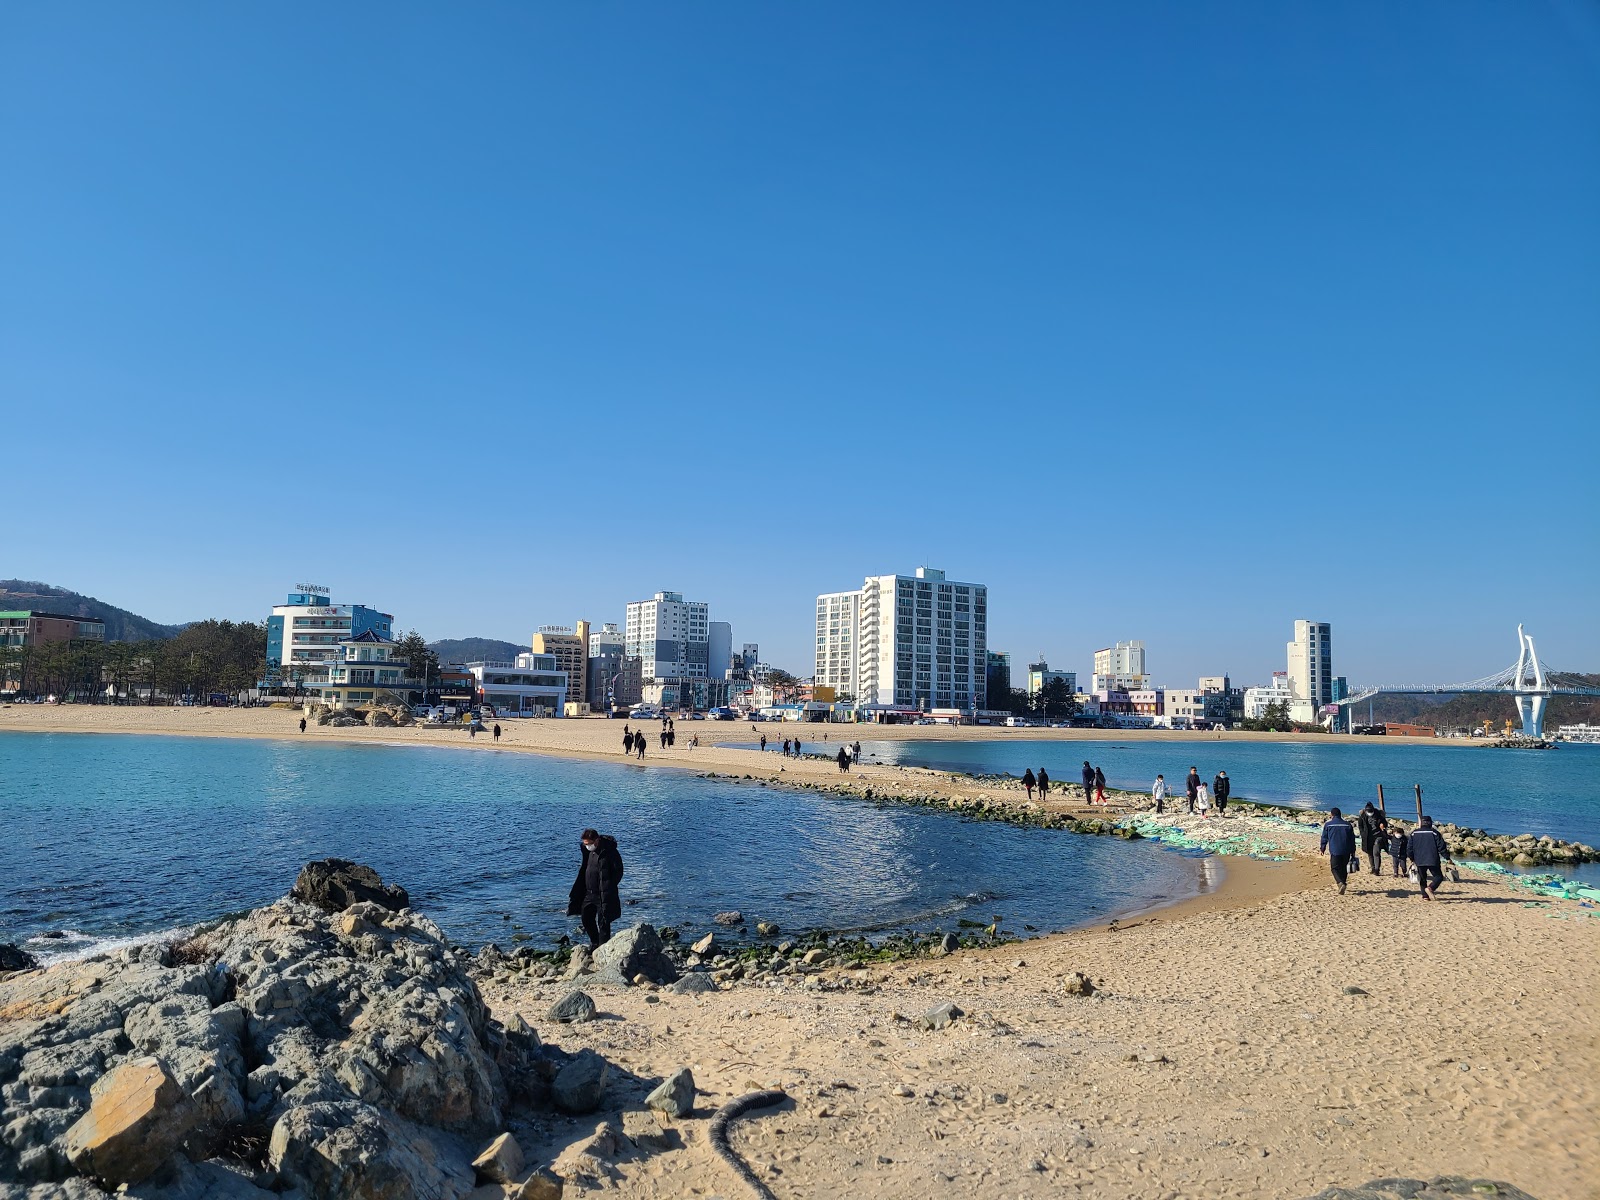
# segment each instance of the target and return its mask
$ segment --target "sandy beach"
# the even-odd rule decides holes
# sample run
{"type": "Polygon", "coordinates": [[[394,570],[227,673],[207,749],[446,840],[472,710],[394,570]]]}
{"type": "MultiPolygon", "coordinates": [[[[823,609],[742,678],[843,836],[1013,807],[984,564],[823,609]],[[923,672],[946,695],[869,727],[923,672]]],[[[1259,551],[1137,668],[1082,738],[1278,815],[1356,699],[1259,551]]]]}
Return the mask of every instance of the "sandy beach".
{"type": "MultiPolygon", "coordinates": [[[[758,1087],[782,1086],[791,1100],[741,1122],[733,1141],[776,1195],[1192,1197],[1304,1195],[1381,1176],[1471,1175],[1508,1180],[1542,1200],[1600,1196],[1600,1042],[1591,1002],[1600,983],[1600,922],[1592,905],[1537,897],[1500,878],[1468,871],[1430,904],[1397,879],[1354,875],[1348,895],[1335,895],[1311,836],[1241,815],[1229,827],[1256,828],[1294,857],[1282,864],[1230,859],[1219,891],[1135,920],[949,957],[740,984],[699,998],[642,988],[594,991],[602,1019],[569,1027],[546,1020],[548,1007],[571,983],[498,975],[483,986],[497,1016],[520,1013],[549,1043],[597,1049],[619,1069],[595,1118],[541,1118],[515,1130],[532,1158],[565,1166],[568,1194],[741,1196],[741,1185],[705,1145],[706,1117],[725,1100],[758,1087]],[[602,1118],[617,1128],[655,1082],[680,1066],[692,1067],[701,1095],[696,1117],[678,1123],[664,1146],[588,1144],[602,1118]],[[945,1029],[921,1030],[916,1018],[947,1001],[966,1014],[945,1029]],[[1096,996],[1068,995],[1062,984],[1075,971],[1092,978],[1096,996]]],[[[496,748],[455,729],[313,729],[301,736],[291,710],[0,708],[0,730],[295,738],[496,748]]],[[[834,766],[686,743],[749,737],[749,725],[680,722],[675,751],[649,750],[643,768],[670,766],[793,782],[837,779],[834,766]]],[[[507,721],[501,749],[620,760],[622,721],[507,721]]],[[[857,778],[957,798],[983,795],[981,782],[941,772],[864,767],[857,778]]],[[[831,727],[829,744],[857,737],[972,737],[971,729],[831,727]]],[[[1071,736],[1075,731],[994,731],[986,736],[1071,736]]]]}

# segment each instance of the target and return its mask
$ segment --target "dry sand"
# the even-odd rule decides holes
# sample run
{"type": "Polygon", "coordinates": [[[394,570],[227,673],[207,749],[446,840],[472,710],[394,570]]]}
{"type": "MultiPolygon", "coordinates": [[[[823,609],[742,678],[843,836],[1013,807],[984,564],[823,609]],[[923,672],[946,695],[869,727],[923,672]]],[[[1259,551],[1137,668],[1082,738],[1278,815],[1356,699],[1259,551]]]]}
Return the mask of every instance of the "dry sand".
{"type": "MultiPolygon", "coordinates": [[[[1393,879],[1354,875],[1348,895],[1335,895],[1308,839],[1262,828],[1301,855],[1277,866],[1231,859],[1222,891],[1140,920],[988,950],[766,985],[744,984],[701,998],[637,989],[595,992],[603,1019],[574,1027],[547,1023],[544,1010],[569,984],[491,980],[484,991],[499,1016],[518,1011],[553,1044],[599,1049],[615,1066],[604,1110],[594,1118],[550,1121],[520,1130],[531,1156],[579,1163],[566,1194],[744,1196],[742,1186],[705,1145],[706,1115],[730,1097],[778,1083],[792,1100],[743,1121],[733,1139],[778,1196],[1299,1196],[1384,1175],[1469,1174],[1510,1180],[1542,1200],[1600,1196],[1600,1048],[1594,1004],[1600,980],[1600,918],[1574,901],[1541,901],[1502,881],[1467,873],[1430,904],[1393,879]],[[673,1129],[673,1147],[574,1159],[599,1119],[620,1120],[664,1074],[688,1064],[702,1091],[700,1112],[673,1129]],[[945,1030],[926,1032],[904,1020],[948,1000],[969,1014],[945,1030]],[[1103,989],[1092,999],[1065,995],[1062,979],[1083,970],[1103,989]]],[[[297,714],[279,710],[40,708],[0,708],[0,729],[297,737],[297,714]]],[[[650,751],[645,762],[786,779],[837,777],[833,768],[733,750],[686,749],[687,738],[747,738],[749,725],[680,722],[676,751],[650,751]]],[[[621,721],[506,722],[506,748],[619,758],[621,721]]],[[[492,747],[453,730],[308,731],[305,738],[492,747]]],[[[942,772],[867,770],[887,785],[971,796],[982,788],[942,772]]],[[[833,728],[829,737],[972,736],[972,730],[833,728]]]]}

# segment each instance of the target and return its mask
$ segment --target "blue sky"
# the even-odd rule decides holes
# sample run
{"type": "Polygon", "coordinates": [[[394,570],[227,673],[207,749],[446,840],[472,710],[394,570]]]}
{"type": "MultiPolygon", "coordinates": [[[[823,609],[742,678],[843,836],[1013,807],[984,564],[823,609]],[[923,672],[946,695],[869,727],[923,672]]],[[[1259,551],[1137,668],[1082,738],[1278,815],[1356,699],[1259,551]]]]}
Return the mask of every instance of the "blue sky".
{"type": "Polygon", "coordinates": [[[1222,670],[1251,682],[1278,668],[1296,616],[1333,621],[1337,667],[1353,680],[1476,677],[1513,661],[1518,620],[1553,664],[1600,670],[1600,489],[1595,480],[1600,370],[1600,10],[1588,3],[870,5],[9,5],[0,18],[0,400],[11,520],[0,538],[0,576],[40,577],[165,620],[260,616],[296,581],[318,581],[430,635],[524,638],[539,624],[621,618],[624,602],[667,588],[703,600],[776,663],[809,673],[813,596],[926,562],[991,587],[991,647],[1085,671],[1096,646],[1142,637],[1161,682],[1222,670]]]}

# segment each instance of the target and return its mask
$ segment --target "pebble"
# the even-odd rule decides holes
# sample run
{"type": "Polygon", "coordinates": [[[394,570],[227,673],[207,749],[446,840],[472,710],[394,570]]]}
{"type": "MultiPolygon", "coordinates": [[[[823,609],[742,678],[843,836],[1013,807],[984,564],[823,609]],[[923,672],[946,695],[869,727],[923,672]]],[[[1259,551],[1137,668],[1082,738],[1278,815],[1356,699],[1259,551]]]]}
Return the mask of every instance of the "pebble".
{"type": "Polygon", "coordinates": [[[895,1086],[892,1090],[893,1094],[900,1097],[911,1097],[915,1094],[912,1088],[902,1083],[895,1086]]]}

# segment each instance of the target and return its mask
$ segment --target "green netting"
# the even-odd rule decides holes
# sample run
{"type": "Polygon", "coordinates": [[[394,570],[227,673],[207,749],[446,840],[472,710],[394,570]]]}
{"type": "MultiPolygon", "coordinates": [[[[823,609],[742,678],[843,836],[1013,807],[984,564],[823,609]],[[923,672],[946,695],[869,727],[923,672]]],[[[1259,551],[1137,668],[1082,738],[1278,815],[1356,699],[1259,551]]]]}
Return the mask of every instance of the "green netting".
{"type": "Polygon", "coordinates": [[[1182,829],[1148,817],[1134,817],[1120,823],[1122,827],[1132,827],[1142,836],[1177,848],[1202,850],[1213,854],[1231,856],[1245,856],[1266,861],[1283,861],[1293,856],[1283,847],[1258,836],[1247,833],[1233,833],[1216,836],[1182,829]]]}
{"type": "Polygon", "coordinates": [[[1555,899],[1577,900],[1581,902],[1600,902],[1600,888],[1556,874],[1521,874],[1497,863],[1469,861],[1457,863],[1461,868],[1501,877],[1515,886],[1555,899]]]}

